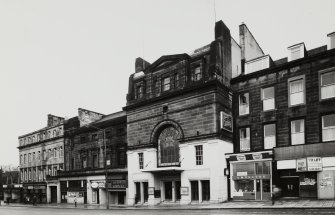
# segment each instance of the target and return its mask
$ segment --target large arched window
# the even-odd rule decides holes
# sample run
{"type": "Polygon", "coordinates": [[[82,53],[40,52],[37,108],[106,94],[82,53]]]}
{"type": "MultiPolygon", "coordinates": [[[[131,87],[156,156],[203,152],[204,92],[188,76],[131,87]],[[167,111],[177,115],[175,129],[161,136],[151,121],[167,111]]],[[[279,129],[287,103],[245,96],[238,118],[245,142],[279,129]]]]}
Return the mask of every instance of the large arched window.
{"type": "Polygon", "coordinates": [[[180,133],[174,127],[170,126],[162,130],[158,138],[158,158],[159,166],[164,166],[179,165],[179,145],[180,133]]]}

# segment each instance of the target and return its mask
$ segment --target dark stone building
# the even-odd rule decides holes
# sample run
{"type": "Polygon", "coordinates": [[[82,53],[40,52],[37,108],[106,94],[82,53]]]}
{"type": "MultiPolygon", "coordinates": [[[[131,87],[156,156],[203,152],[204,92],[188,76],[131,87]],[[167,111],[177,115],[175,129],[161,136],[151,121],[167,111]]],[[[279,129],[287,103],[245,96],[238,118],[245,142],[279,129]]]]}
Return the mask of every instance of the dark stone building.
{"type": "Polygon", "coordinates": [[[234,153],[226,155],[230,165],[231,178],[230,183],[231,190],[230,197],[234,199],[248,199],[265,200],[271,198],[272,184],[281,187],[283,197],[290,197],[334,198],[334,190],[333,186],[335,173],[334,169],[335,157],[335,50],[333,46],[325,46],[307,51],[304,42],[288,47],[288,58],[273,61],[269,55],[261,55],[256,58],[245,60],[243,73],[231,81],[233,97],[234,137],[234,153]]]}
{"type": "Polygon", "coordinates": [[[127,143],[126,137],[127,133],[126,126],[126,117],[125,112],[119,112],[107,115],[100,114],[95,112],[82,109],[79,109],[79,116],[70,119],[66,130],[65,155],[65,171],[59,171],[57,176],[58,188],[58,192],[61,197],[61,202],[68,203],[73,203],[74,199],[77,198],[78,203],[93,204],[99,204],[104,205],[108,202],[111,204],[126,204],[127,174],[127,158],[126,151],[127,143]],[[105,194],[108,190],[108,196],[105,194]]]}

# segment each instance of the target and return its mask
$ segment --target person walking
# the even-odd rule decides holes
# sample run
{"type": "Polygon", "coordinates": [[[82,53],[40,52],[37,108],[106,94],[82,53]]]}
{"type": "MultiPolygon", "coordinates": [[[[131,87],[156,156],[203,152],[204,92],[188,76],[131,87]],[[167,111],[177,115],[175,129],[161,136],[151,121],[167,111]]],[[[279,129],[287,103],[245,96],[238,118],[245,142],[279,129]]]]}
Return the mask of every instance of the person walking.
{"type": "Polygon", "coordinates": [[[281,189],[275,185],[273,185],[272,188],[272,205],[276,204],[275,203],[275,201],[277,201],[279,199],[281,191],[281,189]]]}
{"type": "Polygon", "coordinates": [[[77,206],[77,195],[75,195],[74,202],[76,208],[77,206]]]}

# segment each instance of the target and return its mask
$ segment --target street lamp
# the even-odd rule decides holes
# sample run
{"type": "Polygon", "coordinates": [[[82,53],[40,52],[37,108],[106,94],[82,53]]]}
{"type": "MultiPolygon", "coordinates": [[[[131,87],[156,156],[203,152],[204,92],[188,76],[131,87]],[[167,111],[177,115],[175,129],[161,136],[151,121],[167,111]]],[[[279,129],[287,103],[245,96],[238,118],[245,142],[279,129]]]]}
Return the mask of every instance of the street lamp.
{"type": "Polygon", "coordinates": [[[105,175],[105,181],[106,197],[107,201],[106,202],[106,209],[109,209],[109,196],[107,182],[107,149],[106,144],[107,146],[105,134],[106,133],[105,130],[89,124],[84,125],[87,127],[91,127],[103,132],[103,136],[104,150],[104,159],[105,175]]]}

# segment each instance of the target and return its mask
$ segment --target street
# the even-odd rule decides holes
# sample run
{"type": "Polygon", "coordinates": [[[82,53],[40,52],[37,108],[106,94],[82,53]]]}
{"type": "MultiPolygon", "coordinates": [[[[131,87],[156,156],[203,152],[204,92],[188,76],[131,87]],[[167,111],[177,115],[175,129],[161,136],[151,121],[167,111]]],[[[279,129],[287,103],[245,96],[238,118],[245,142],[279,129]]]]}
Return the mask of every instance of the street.
{"type": "Polygon", "coordinates": [[[0,215],[21,215],[25,214],[34,215],[45,215],[43,214],[51,215],[56,214],[67,215],[84,214],[105,215],[109,214],[118,215],[135,214],[142,215],[153,215],[158,214],[163,215],[174,214],[187,215],[191,214],[198,215],[216,215],[223,214],[227,215],[246,214],[271,214],[275,215],[288,214],[335,214],[335,209],[233,209],[211,210],[152,210],[140,209],[136,210],[134,209],[130,210],[124,209],[113,209],[108,211],[106,210],[94,210],[72,209],[46,208],[19,207],[0,207],[0,215]]]}

